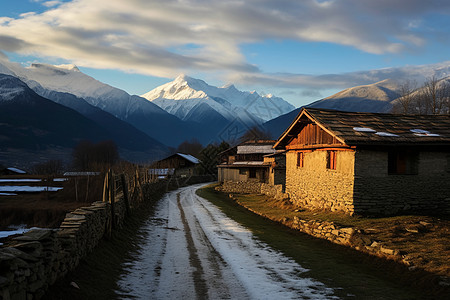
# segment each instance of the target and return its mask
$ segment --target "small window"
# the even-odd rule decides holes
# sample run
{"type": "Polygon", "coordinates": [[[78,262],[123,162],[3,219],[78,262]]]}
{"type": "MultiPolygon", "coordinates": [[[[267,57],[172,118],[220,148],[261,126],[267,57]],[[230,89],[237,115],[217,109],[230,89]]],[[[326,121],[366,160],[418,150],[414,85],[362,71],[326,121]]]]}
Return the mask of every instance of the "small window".
{"type": "Polygon", "coordinates": [[[256,169],[251,168],[249,174],[249,178],[256,178],[256,169]]]}
{"type": "Polygon", "coordinates": [[[242,175],[246,175],[247,174],[246,169],[239,169],[239,174],[242,175]]]}
{"type": "Polygon", "coordinates": [[[419,156],[418,152],[414,151],[400,150],[393,150],[388,153],[388,174],[407,175],[414,175],[418,174],[418,166],[419,156]]]}
{"type": "Polygon", "coordinates": [[[337,162],[337,151],[327,151],[327,169],[336,170],[337,162]]]}
{"type": "Polygon", "coordinates": [[[297,152],[297,167],[302,168],[304,165],[304,152],[297,152]]]}

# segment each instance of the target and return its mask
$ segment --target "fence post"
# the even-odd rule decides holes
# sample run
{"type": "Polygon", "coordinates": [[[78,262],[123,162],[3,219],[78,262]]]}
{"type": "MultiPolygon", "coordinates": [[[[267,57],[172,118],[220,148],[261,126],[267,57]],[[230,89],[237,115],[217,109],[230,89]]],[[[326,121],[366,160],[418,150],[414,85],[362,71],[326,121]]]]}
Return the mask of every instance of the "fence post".
{"type": "Polygon", "coordinates": [[[137,168],[136,170],[136,179],[140,195],[140,202],[143,202],[144,198],[142,187],[140,180],[139,174],[137,168]]]}
{"type": "Polygon", "coordinates": [[[128,187],[126,182],[125,175],[122,173],[120,176],[122,188],[123,194],[126,210],[126,214],[129,215],[130,213],[130,208],[128,196],[128,187]]]}
{"type": "Polygon", "coordinates": [[[110,192],[110,196],[111,212],[111,228],[114,229],[115,227],[115,180],[113,172],[110,170],[109,169],[110,185],[110,189],[109,187],[110,192]]]}
{"type": "Polygon", "coordinates": [[[109,170],[105,175],[104,181],[103,192],[103,196],[102,201],[105,202],[109,202],[109,198],[108,200],[109,194],[109,184],[108,180],[109,174],[109,170]]]}

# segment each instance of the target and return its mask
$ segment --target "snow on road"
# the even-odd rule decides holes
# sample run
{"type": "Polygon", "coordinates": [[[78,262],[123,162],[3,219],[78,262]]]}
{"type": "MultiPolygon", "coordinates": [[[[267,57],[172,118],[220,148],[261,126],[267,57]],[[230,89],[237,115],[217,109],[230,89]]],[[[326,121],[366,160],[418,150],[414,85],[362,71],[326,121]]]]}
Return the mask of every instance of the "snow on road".
{"type": "Polygon", "coordinates": [[[118,283],[120,289],[119,293],[123,299],[135,298],[142,299],[337,299],[333,294],[333,290],[321,283],[312,279],[303,277],[305,270],[295,262],[256,239],[251,232],[225,215],[216,207],[204,199],[197,196],[194,191],[203,185],[194,185],[168,193],[159,203],[155,214],[142,229],[142,241],[136,257],[124,266],[125,271],[118,283]]]}

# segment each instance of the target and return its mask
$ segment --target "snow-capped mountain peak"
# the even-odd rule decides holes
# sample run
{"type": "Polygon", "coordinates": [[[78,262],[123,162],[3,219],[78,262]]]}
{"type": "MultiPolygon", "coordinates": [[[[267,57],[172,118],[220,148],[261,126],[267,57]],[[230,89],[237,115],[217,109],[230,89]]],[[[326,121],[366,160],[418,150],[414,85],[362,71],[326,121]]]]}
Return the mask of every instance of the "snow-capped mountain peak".
{"type": "Polygon", "coordinates": [[[212,86],[202,80],[193,78],[183,74],[181,74],[171,82],[162,85],[141,96],[156,104],[168,112],[177,116],[182,119],[191,118],[195,120],[195,116],[189,111],[194,111],[201,103],[203,115],[207,107],[215,111],[230,121],[234,120],[236,116],[253,122],[266,121],[288,112],[294,109],[292,105],[280,98],[275,97],[271,98],[261,96],[255,92],[245,92],[239,91],[233,84],[228,84],[221,87],[212,86]]]}
{"type": "Polygon", "coordinates": [[[16,78],[9,75],[6,75],[0,74],[0,101],[10,101],[16,99],[17,96],[23,94],[28,88],[25,83],[22,82],[16,78]]]}

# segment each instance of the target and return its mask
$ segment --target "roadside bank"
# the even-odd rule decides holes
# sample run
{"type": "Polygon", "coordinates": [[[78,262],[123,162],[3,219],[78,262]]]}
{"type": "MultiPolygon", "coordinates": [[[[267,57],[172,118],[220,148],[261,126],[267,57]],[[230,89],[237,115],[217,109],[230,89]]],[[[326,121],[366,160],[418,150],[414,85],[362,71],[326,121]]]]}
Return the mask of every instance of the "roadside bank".
{"type": "MultiPolygon", "coordinates": [[[[327,276],[336,271],[319,261],[315,264],[311,263],[311,259],[304,260],[296,247],[300,242],[296,239],[305,240],[312,239],[313,232],[336,231],[329,234],[338,236],[338,232],[342,227],[345,234],[358,233],[359,226],[367,226],[370,238],[389,249],[393,250],[392,244],[384,244],[381,239],[393,234],[381,231],[384,222],[388,226],[385,219],[370,219],[348,218],[343,215],[328,215],[318,212],[298,211],[298,209],[287,202],[275,200],[261,195],[239,194],[230,195],[214,190],[214,186],[209,186],[208,190],[199,191],[201,196],[205,194],[210,198],[217,198],[216,204],[224,206],[238,206],[245,210],[250,210],[265,218],[276,222],[271,227],[281,226],[292,231],[293,240],[281,246],[286,254],[299,257],[303,266],[314,269],[310,271],[320,274],[317,276],[327,276]],[[307,224],[316,229],[309,233],[307,238],[298,227],[299,220],[303,220],[307,224]],[[327,271],[317,270],[317,268],[327,271]]],[[[329,258],[335,255],[329,252],[320,259],[341,260],[340,253],[347,257],[345,264],[351,265],[348,270],[340,272],[335,280],[342,286],[348,286],[359,285],[363,281],[365,276],[380,276],[384,286],[396,282],[412,289],[418,288],[423,291],[431,291],[431,295],[421,295],[410,298],[397,295],[379,295],[361,299],[445,299],[442,295],[449,295],[450,290],[446,284],[445,277],[416,266],[412,267],[400,262],[405,254],[401,252],[396,255],[376,255],[372,252],[365,251],[361,248],[357,250],[344,243],[336,245],[323,239],[315,239],[323,249],[328,248],[337,251],[338,258],[329,258]],[[366,269],[363,273],[358,274],[356,268],[362,268],[366,269]],[[397,256],[401,259],[393,259],[397,256]]],[[[414,220],[407,217],[392,220],[400,225],[404,222],[414,220]]],[[[377,287],[358,286],[359,291],[368,289],[372,289],[376,291],[377,287]]],[[[276,233],[270,233],[269,241],[277,240],[276,233]]],[[[261,231],[262,236],[267,235],[268,228],[261,231]]],[[[428,250],[424,253],[418,253],[428,259],[428,250]]],[[[246,223],[246,216],[242,216],[242,221],[246,223]]],[[[342,234],[341,241],[346,240],[342,234]]],[[[398,233],[398,228],[393,231],[398,233]]],[[[394,239],[389,242],[396,242],[394,239]]],[[[407,240],[402,241],[407,244],[407,240]]],[[[443,273],[446,268],[442,268],[443,273]]]]}

